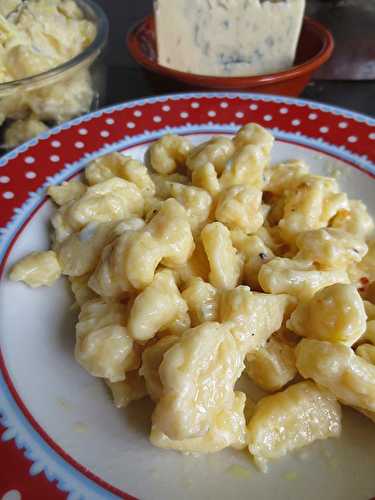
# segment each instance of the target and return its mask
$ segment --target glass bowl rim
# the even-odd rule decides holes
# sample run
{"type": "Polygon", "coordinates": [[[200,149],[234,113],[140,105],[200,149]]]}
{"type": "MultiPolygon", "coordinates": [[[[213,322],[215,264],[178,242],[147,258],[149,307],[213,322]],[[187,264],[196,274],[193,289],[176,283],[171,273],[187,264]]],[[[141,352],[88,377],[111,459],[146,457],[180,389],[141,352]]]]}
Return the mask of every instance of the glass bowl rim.
{"type": "Polygon", "coordinates": [[[97,30],[96,36],[89,46],[88,46],[81,52],[67,61],[55,67],[40,73],[20,79],[2,83],[0,85],[0,97],[2,92],[16,89],[25,85],[43,82],[43,80],[48,80],[78,65],[88,59],[93,55],[101,50],[106,43],[109,31],[109,23],[108,18],[103,9],[97,3],[92,0],[75,0],[78,5],[84,10],[88,7],[94,14],[94,20],[97,30]]]}

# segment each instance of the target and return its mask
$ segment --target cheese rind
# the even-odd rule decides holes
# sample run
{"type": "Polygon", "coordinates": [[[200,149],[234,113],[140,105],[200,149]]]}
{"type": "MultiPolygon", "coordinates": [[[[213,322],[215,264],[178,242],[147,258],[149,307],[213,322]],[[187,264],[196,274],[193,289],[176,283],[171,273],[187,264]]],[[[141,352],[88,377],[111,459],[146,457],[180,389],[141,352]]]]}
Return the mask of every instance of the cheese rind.
{"type": "Polygon", "coordinates": [[[287,69],[293,65],[304,12],[305,0],[173,0],[155,0],[154,7],[156,20],[158,55],[159,64],[178,70],[196,74],[218,76],[239,76],[272,73],[287,69]]]}

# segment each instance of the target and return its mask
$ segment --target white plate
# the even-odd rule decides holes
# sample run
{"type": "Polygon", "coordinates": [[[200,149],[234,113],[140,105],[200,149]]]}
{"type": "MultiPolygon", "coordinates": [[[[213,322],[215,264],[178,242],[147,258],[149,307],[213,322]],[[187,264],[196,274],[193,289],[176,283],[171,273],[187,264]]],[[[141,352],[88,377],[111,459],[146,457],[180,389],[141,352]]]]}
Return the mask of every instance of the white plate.
{"type": "MultiPolygon", "coordinates": [[[[40,190],[18,211],[2,236],[2,250],[11,249],[3,260],[5,264],[0,292],[0,340],[2,359],[0,406],[5,438],[11,438],[25,450],[30,465],[14,445],[14,455],[19,457],[19,466],[7,472],[8,482],[0,480],[0,496],[12,490],[22,492],[44,491],[45,498],[60,498],[62,488],[76,498],[80,495],[88,499],[132,496],[143,499],[238,499],[253,498],[259,500],[280,499],[358,499],[369,500],[375,493],[375,426],[371,421],[349,410],[344,411],[343,435],[340,439],[319,442],[297,454],[272,463],[268,475],[258,472],[245,452],[226,450],[217,454],[195,457],[159,450],[148,443],[148,436],[152,406],[147,400],[132,404],[127,410],[117,410],[112,404],[104,384],[86,374],[73,358],[75,312],[70,309],[72,298],[63,279],[50,289],[33,290],[7,280],[5,275],[14,262],[31,251],[48,248],[48,221],[54,209],[49,201],[40,204],[43,194],[40,190]],[[54,483],[25,483],[24,461],[37,482],[44,472],[49,480],[58,479],[59,490],[54,483]],[[30,212],[37,206],[37,210],[29,217],[30,212]]],[[[105,129],[135,122],[134,111],[142,110],[142,121],[147,113],[158,129],[145,133],[145,122],[134,136],[120,140],[103,137],[108,143],[104,150],[126,150],[126,154],[142,159],[150,139],[163,134],[171,113],[183,103],[185,108],[195,102],[203,109],[216,112],[217,122],[212,124],[198,118],[181,130],[197,143],[218,132],[225,133],[258,116],[243,111],[236,123],[220,123],[220,110],[228,114],[228,107],[220,107],[223,101],[247,111],[256,102],[259,118],[271,113],[268,106],[272,104],[283,120],[286,113],[279,113],[282,107],[292,114],[299,113],[302,128],[302,112],[319,114],[317,127],[323,127],[320,114],[328,116],[332,122],[347,122],[352,136],[363,126],[374,127],[373,121],[352,115],[338,116],[339,111],[313,105],[313,110],[299,101],[250,96],[235,97],[217,94],[209,96],[181,96],[133,103],[76,122],[41,141],[32,143],[5,161],[5,166],[0,171],[3,193],[13,192],[14,198],[7,194],[1,203],[15,202],[21,194],[10,186],[21,166],[24,170],[24,183],[33,180],[39,188],[43,183],[43,167],[37,154],[45,155],[47,146],[59,156],[60,166],[50,157],[50,163],[57,175],[46,182],[60,181],[79,171],[87,160],[89,129],[100,130],[99,122],[105,129]],[[77,158],[70,159],[71,151],[62,147],[64,141],[70,139],[69,132],[77,136],[74,152],[77,158]],[[161,114],[162,125],[152,108],[156,103],[168,110],[161,114]],[[86,141],[84,147],[76,146],[80,136],[86,141]],[[70,160],[67,166],[64,157],[70,160]]],[[[273,121],[270,125],[278,128],[273,160],[304,159],[317,174],[336,175],[343,190],[354,198],[361,198],[375,215],[374,183],[368,173],[352,166],[348,161],[370,171],[373,167],[368,157],[334,145],[317,141],[313,137],[280,130],[280,123],[273,121]]],[[[101,144],[94,143],[90,158],[102,154],[101,144]]],[[[0,460],[9,458],[11,453],[0,444],[0,460]]]]}

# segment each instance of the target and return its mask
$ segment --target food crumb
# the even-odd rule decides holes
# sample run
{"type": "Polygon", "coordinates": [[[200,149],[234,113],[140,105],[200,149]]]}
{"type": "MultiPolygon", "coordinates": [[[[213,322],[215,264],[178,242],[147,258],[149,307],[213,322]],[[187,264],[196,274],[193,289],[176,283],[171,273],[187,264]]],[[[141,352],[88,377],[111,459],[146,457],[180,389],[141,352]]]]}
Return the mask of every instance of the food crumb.
{"type": "Polygon", "coordinates": [[[330,451],[326,451],[324,454],[328,464],[332,469],[337,469],[339,464],[339,463],[335,456],[330,451]]]}
{"type": "Polygon", "coordinates": [[[285,480],[291,481],[295,481],[297,478],[297,473],[293,471],[290,471],[283,476],[285,480]]]}
{"type": "Polygon", "coordinates": [[[234,477],[239,478],[246,478],[250,476],[250,469],[244,467],[238,464],[233,464],[225,471],[234,477]]]}
{"type": "Polygon", "coordinates": [[[188,489],[191,489],[193,485],[193,480],[189,479],[188,479],[183,482],[183,486],[188,489]]]}
{"type": "Polygon", "coordinates": [[[326,168],[327,174],[328,175],[336,179],[339,179],[343,174],[343,172],[341,168],[337,166],[330,164],[328,164],[326,168]]]}
{"type": "Polygon", "coordinates": [[[85,432],[89,429],[88,428],[87,424],[86,424],[82,422],[76,422],[74,425],[74,430],[77,432],[81,432],[79,433],[85,432]]]}
{"type": "Polygon", "coordinates": [[[58,398],[57,401],[57,402],[59,405],[60,406],[66,410],[71,410],[72,406],[71,404],[62,398],[58,398]]]}
{"type": "Polygon", "coordinates": [[[336,167],[331,167],[330,173],[332,177],[336,178],[337,180],[340,176],[341,178],[342,173],[340,169],[336,167]]]}
{"type": "Polygon", "coordinates": [[[156,470],[152,470],[151,473],[152,478],[155,480],[159,480],[160,478],[160,473],[156,470]]]}

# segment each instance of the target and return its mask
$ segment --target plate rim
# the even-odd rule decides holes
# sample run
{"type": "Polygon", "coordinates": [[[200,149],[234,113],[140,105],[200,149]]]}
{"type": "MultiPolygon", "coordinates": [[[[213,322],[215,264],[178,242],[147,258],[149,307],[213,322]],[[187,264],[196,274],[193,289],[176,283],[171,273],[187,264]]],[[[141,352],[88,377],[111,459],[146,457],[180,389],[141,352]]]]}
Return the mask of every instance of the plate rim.
{"type": "Polygon", "coordinates": [[[66,129],[98,117],[128,108],[172,100],[188,99],[193,98],[199,99],[204,98],[222,98],[233,99],[237,98],[247,100],[251,99],[257,101],[273,102],[281,104],[291,104],[300,107],[308,106],[309,108],[330,113],[334,115],[352,119],[360,123],[364,123],[375,127],[375,117],[339,106],[309,99],[262,93],[226,91],[218,91],[216,92],[195,92],[173,93],[164,93],[157,96],[149,96],[131,99],[90,112],[56,126],[44,132],[20,145],[0,158],[0,167],[4,166],[8,161],[14,159],[21,153],[26,152],[29,148],[38,144],[38,142],[48,139],[66,129]]]}

